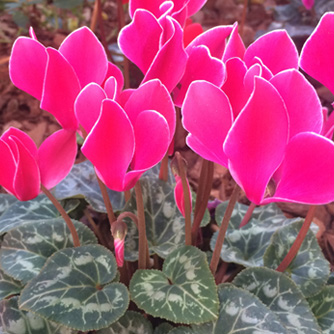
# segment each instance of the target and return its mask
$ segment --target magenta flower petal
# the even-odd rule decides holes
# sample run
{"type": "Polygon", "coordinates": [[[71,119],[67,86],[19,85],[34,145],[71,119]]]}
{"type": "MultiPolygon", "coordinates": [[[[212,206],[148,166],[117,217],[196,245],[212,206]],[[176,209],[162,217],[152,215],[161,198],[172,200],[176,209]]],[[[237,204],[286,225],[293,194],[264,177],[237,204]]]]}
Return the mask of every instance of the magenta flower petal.
{"type": "Polygon", "coordinates": [[[232,124],[233,120],[231,107],[227,97],[219,88],[208,82],[204,81],[195,81],[190,86],[188,91],[182,108],[183,120],[183,126],[189,133],[187,139],[187,143],[190,148],[205,159],[216,162],[227,167],[227,159],[223,151],[223,143],[228,132],[232,124]]]}
{"type": "Polygon", "coordinates": [[[321,135],[322,135],[330,139],[333,137],[334,127],[334,113],[332,112],[329,117],[328,114],[328,110],[327,108],[323,108],[323,113],[324,119],[322,131],[321,130],[321,135]]]}
{"type": "Polygon", "coordinates": [[[280,73],[273,77],[270,81],[279,92],[284,101],[288,111],[290,122],[290,138],[300,132],[310,131],[320,133],[323,125],[323,120],[322,107],[318,95],[313,87],[305,78],[301,73],[293,69],[291,70],[287,70],[280,73]]]}
{"type": "Polygon", "coordinates": [[[245,75],[243,82],[246,95],[249,98],[254,89],[255,81],[255,77],[262,77],[262,67],[258,64],[254,64],[248,69],[245,75]]]}
{"type": "Polygon", "coordinates": [[[98,119],[101,111],[102,101],[107,98],[105,91],[98,85],[94,83],[91,83],[84,88],[79,94],[75,102],[75,113],[78,120],[81,126],[83,127],[87,134],[89,133],[98,119]]]}
{"type": "Polygon", "coordinates": [[[165,36],[171,36],[165,42],[158,52],[144,78],[143,83],[153,79],[159,79],[166,87],[169,92],[173,90],[182,77],[183,75],[188,57],[183,46],[183,32],[181,27],[178,22],[169,17],[164,20],[164,32],[165,36]]]}
{"type": "Polygon", "coordinates": [[[153,0],[155,1],[149,0],[131,0],[129,3],[129,10],[130,16],[132,19],[135,14],[136,10],[141,9],[145,9],[154,15],[158,18],[160,15],[160,5],[166,0],[153,0]]]}
{"type": "Polygon", "coordinates": [[[104,100],[102,103],[102,108],[100,116],[94,127],[87,137],[81,149],[83,153],[93,164],[104,182],[110,189],[118,191],[124,191],[123,180],[128,169],[134,153],[134,132],[130,121],[123,109],[115,102],[111,100],[104,100]]]}
{"type": "Polygon", "coordinates": [[[40,176],[39,169],[37,163],[35,159],[21,141],[21,140],[14,136],[10,136],[9,140],[13,145],[11,145],[14,149],[14,146],[17,152],[16,168],[13,183],[14,195],[21,201],[25,201],[30,200],[38,196],[40,192],[40,176]]]}
{"type": "Polygon", "coordinates": [[[293,68],[298,69],[298,52],[295,45],[285,30],[278,30],[267,33],[259,38],[247,48],[244,56],[244,60],[248,67],[253,65],[253,61],[254,57],[260,58],[263,62],[269,69],[274,75],[284,70],[293,68]]]}
{"type": "Polygon", "coordinates": [[[334,36],[333,32],[334,20],[334,12],[330,12],[325,14],[321,19],[318,25],[312,34],[305,43],[300,56],[300,66],[304,71],[327,87],[334,94],[334,60],[333,56],[334,52],[334,36]]]}
{"type": "Polygon", "coordinates": [[[106,93],[108,98],[114,100],[116,100],[117,94],[118,92],[117,81],[114,77],[110,77],[110,78],[106,80],[104,87],[105,93],[106,93]]]}
{"type": "MultiPolygon", "coordinates": [[[[176,175],[175,177],[176,181],[176,184],[174,190],[174,196],[176,204],[179,210],[184,217],[185,217],[185,201],[183,189],[182,181],[180,177],[176,175]]],[[[188,180],[187,178],[187,185],[189,190],[190,198],[190,206],[192,202],[192,195],[188,180]]],[[[192,212],[192,207],[190,209],[192,212]]]]}
{"type": "Polygon", "coordinates": [[[124,85],[124,80],[122,72],[118,67],[110,62],[108,62],[108,69],[106,77],[104,82],[102,85],[103,88],[105,84],[105,82],[109,79],[107,78],[113,77],[116,79],[117,83],[117,95],[120,95],[124,85]]]}
{"type": "Polygon", "coordinates": [[[231,34],[233,27],[231,26],[218,26],[213,28],[206,31],[198,36],[187,46],[186,51],[188,53],[190,53],[191,49],[200,46],[207,46],[210,51],[211,56],[220,59],[222,59],[226,45],[226,41],[227,37],[231,34]]]}
{"type": "MultiPolygon", "coordinates": [[[[189,17],[193,15],[197,12],[203,7],[207,0],[190,0],[187,5],[188,11],[188,15],[189,17]]],[[[180,1],[182,2],[183,1],[184,3],[184,0],[180,1]]]]}
{"type": "Polygon", "coordinates": [[[38,151],[38,163],[41,179],[41,183],[48,189],[52,188],[65,178],[70,171],[75,161],[77,150],[76,135],[75,131],[67,130],[62,129],[52,134],[43,142],[38,151]]]}
{"type": "Polygon", "coordinates": [[[328,203],[334,200],[334,180],[332,172],[334,169],[334,144],[326,138],[314,133],[305,132],[299,134],[292,138],[287,147],[285,157],[281,167],[281,179],[278,184],[274,196],[265,200],[266,202],[277,201],[285,201],[309,204],[323,204],[328,203]]]}
{"type": "Polygon", "coordinates": [[[223,57],[223,61],[226,62],[228,59],[236,57],[242,59],[244,58],[244,56],[246,49],[241,37],[238,32],[238,25],[236,22],[233,26],[233,28],[227,44],[224,53],[223,57]]]}
{"type": "Polygon", "coordinates": [[[92,31],[86,27],[82,27],[71,33],[63,42],[59,48],[59,52],[65,57],[74,70],[79,80],[81,87],[85,87],[88,83],[93,82],[100,84],[104,81],[108,67],[107,57],[104,48],[92,31]]]}
{"type": "Polygon", "coordinates": [[[159,50],[160,37],[163,31],[163,30],[155,17],[149,11],[143,10],[137,10],[131,23],[122,29],[119,35],[118,42],[120,48],[127,58],[137,65],[144,74],[148,71],[154,58],[159,50]]]}
{"type": "Polygon", "coordinates": [[[12,194],[14,194],[13,181],[15,173],[16,165],[12,150],[11,150],[9,145],[5,141],[0,138],[0,154],[1,158],[0,169],[0,185],[4,187],[6,190],[12,194]]]}
{"type": "Polygon", "coordinates": [[[74,112],[74,102],[80,90],[80,85],[73,69],[67,61],[57,50],[48,47],[47,51],[49,59],[47,66],[46,75],[43,94],[41,102],[41,108],[49,112],[54,115],[63,128],[72,129],[77,129],[77,121],[74,112]]]}
{"type": "Polygon", "coordinates": [[[191,43],[196,37],[203,33],[203,27],[198,23],[192,23],[190,24],[185,26],[184,28],[183,39],[184,45],[185,47],[191,43]]]}
{"type": "Polygon", "coordinates": [[[205,80],[212,83],[217,86],[220,87],[225,80],[225,67],[224,63],[220,60],[211,56],[207,47],[203,46],[199,46],[192,49],[186,66],[185,72],[180,82],[173,92],[173,96],[174,102],[176,106],[181,107],[182,104],[189,86],[193,81],[198,80],[205,80]]]}
{"type": "Polygon", "coordinates": [[[47,54],[43,45],[36,40],[25,37],[19,37],[14,43],[9,63],[9,73],[11,80],[14,84],[16,86],[39,100],[41,99],[42,95],[43,85],[47,61],[47,54]]]}
{"type": "Polygon", "coordinates": [[[135,144],[135,151],[131,165],[131,170],[141,170],[145,171],[160,162],[165,155],[168,149],[170,136],[169,127],[164,117],[156,111],[148,110],[140,113],[136,119],[134,126],[135,144]]]}
{"type": "Polygon", "coordinates": [[[169,144],[171,141],[175,130],[176,118],[174,106],[170,96],[165,86],[161,84],[160,80],[152,80],[140,86],[137,90],[133,91],[126,104],[124,108],[132,124],[135,124],[138,116],[142,111],[147,110],[154,110],[160,113],[166,120],[168,124],[170,133],[169,144]]]}
{"type": "Polygon", "coordinates": [[[257,64],[261,66],[261,77],[269,81],[273,76],[272,72],[270,70],[263,62],[259,57],[254,57],[252,61],[248,64],[247,64],[249,68],[252,66],[257,64]]]}
{"type": "Polygon", "coordinates": [[[245,105],[249,97],[249,95],[245,89],[244,84],[244,78],[247,71],[247,67],[245,65],[243,61],[238,58],[230,58],[226,63],[226,68],[227,78],[222,88],[228,97],[233,111],[235,119],[245,105]]]}
{"type": "Polygon", "coordinates": [[[229,160],[229,169],[233,177],[236,181],[243,189],[250,200],[257,204],[261,203],[268,183],[271,177],[281,162],[283,158],[288,138],[288,118],[286,109],[283,101],[276,89],[270,83],[259,77],[255,78],[255,88],[250,99],[236,120],[227,136],[224,146],[225,153],[229,160]]]}

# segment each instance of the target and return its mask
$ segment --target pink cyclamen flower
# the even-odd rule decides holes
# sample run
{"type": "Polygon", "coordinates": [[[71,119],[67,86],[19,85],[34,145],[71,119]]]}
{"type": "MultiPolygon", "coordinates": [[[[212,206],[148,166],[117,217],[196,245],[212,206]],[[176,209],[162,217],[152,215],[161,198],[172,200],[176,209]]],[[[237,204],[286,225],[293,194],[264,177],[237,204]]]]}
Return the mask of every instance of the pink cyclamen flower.
{"type": "Polygon", "coordinates": [[[308,74],[317,80],[329,89],[334,95],[334,59],[333,55],[334,51],[334,32],[333,28],[334,24],[334,12],[329,12],[324,14],[314,31],[305,43],[300,56],[300,67],[308,74]]]}
{"type": "Polygon", "coordinates": [[[76,130],[78,126],[74,113],[74,102],[80,90],[90,82],[101,84],[105,81],[107,74],[109,77],[115,66],[109,63],[103,47],[91,30],[86,27],[83,27],[73,32],[63,41],[58,50],[50,47],[46,48],[38,41],[32,29],[30,31],[31,38],[25,37],[19,37],[15,42],[12,49],[9,66],[9,71],[12,82],[19,88],[41,101],[40,107],[54,115],[63,128],[76,130]]]}
{"type": "Polygon", "coordinates": [[[119,104],[113,97],[113,89],[109,90],[109,81],[106,82],[104,91],[98,84],[89,84],[80,93],[75,103],[75,112],[80,123],[88,135],[81,149],[84,155],[92,162],[99,176],[110,189],[120,191],[131,189],[144,172],[158,163],[164,157],[173,138],[176,119],[174,106],[167,90],[158,79],[149,81],[142,85],[138,89],[127,92],[127,98],[119,104]]]}
{"type": "Polygon", "coordinates": [[[77,151],[76,134],[74,131],[66,130],[59,130],[48,137],[41,145],[38,149],[32,139],[26,134],[20,130],[10,127],[0,138],[0,152],[1,156],[0,171],[0,184],[10,193],[22,201],[30,200],[36,197],[40,192],[41,184],[48,189],[53,187],[66,177],[74,163],[77,151]]]}
{"type": "Polygon", "coordinates": [[[326,138],[320,135],[323,124],[323,117],[320,103],[314,90],[296,70],[286,70],[272,78],[270,82],[255,75],[254,88],[248,101],[239,114],[235,118],[228,98],[221,89],[205,81],[197,81],[191,84],[182,108],[184,128],[188,131],[187,144],[202,157],[228,167],[235,180],[242,188],[250,200],[257,204],[264,204],[273,201],[287,201],[314,204],[328,203],[334,199],[334,180],[330,171],[334,169],[334,144],[326,138]]]}
{"type": "MultiPolygon", "coordinates": [[[[175,175],[176,184],[174,190],[174,196],[176,204],[179,210],[184,217],[185,217],[185,199],[181,177],[177,175],[175,175]]],[[[187,186],[189,191],[190,197],[190,205],[192,205],[192,195],[189,183],[187,178],[187,186]]],[[[190,208],[190,212],[192,210],[191,206],[190,208]]]]}

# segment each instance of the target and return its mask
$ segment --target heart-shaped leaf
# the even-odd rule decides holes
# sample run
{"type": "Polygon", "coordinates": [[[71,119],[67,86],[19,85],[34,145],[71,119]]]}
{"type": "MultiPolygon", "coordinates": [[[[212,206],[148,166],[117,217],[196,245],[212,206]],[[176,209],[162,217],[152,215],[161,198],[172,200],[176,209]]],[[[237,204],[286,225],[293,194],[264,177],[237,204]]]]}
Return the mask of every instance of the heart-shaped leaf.
{"type": "Polygon", "coordinates": [[[85,331],[106,328],[119,319],[125,312],[128,306],[129,300],[127,289],[123,284],[112,282],[116,275],[117,269],[116,261],[112,253],[101,245],[87,245],[79,247],[63,249],[53,254],[47,261],[38,276],[31,280],[23,290],[19,302],[21,309],[31,311],[47,319],[78,330],[85,331]]]}
{"type": "Polygon", "coordinates": [[[267,268],[248,268],[239,273],[233,282],[236,286],[240,287],[250,292],[255,295],[273,312],[277,315],[282,325],[284,325],[290,334],[297,334],[301,333],[308,334],[320,334],[321,332],[314,316],[305,298],[294,282],[290,278],[283,274],[267,268]]]}
{"type": "Polygon", "coordinates": [[[107,328],[97,331],[96,334],[149,334],[153,334],[153,329],[151,323],[141,314],[137,312],[131,311],[127,311],[120,319],[107,328]]]}
{"type": "MultiPolygon", "coordinates": [[[[55,187],[54,191],[54,195],[59,199],[77,196],[83,196],[92,207],[97,211],[102,212],[106,212],[106,210],[96,176],[94,168],[90,161],[84,161],[84,162],[74,165],[71,171],[66,178],[55,187]]],[[[123,192],[118,192],[108,189],[108,194],[113,207],[114,211],[122,210],[125,204],[124,196],[123,192]]]]}
{"type": "MultiPolygon", "coordinates": [[[[308,231],[306,238],[304,240],[298,253],[289,266],[285,273],[288,274],[301,290],[305,297],[311,296],[320,291],[327,281],[330,273],[328,261],[325,258],[312,231],[308,231]]],[[[265,266],[274,269],[276,269],[283,259],[291,247],[299,232],[303,223],[302,221],[298,221],[290,225],[279,229],[272,237],[271,242],[266,251],[263,258],[265,266]]]]}
{"type": "Polygon", "coordinates": [[[323,334],[334,334],[334,286],[326,286],[317,294],[307,299],[312,311],[317,319],[320,326],[323,334]]]}
{"type": "MultiPolygon", "coordinates": [[[[40,195],[32,200],[23,202],[19,201],[15,201],[0,217],[0,234],[2,234],[27,223],[39,221],[45,221],[56,218],[60,216],[59,212],[57,210],[48,198],[44,195],[40,195]]],[[[67,207],[65,208],[68,213],[75,209],[80,203],[79,201],[75,200],[73,203],[69,202],[67,207]]]]}
{"type": "Polygon", "coordinates": [[[283,334],[289,334],[287,330],[281,323],[277,316],[254,295],[245,290],[236,287],[231,284],[221,284],[219,287],[218,292],[220,303],[220,309],[219,316],[214,334],[232,334],[236,333],[241,334],[268,333],[283,334]]]}
{"type": "Polygon", "coordinates": [[[30,312],[23,311],[19,309],[18,304],[18,298],[14,297],[8,300],[2,300],[0,303],[0,333],[7,334],[77,334],[78,332],[65,327],[60,325],[53,322],[48,321],[30,312]]]}
{"type": "Polygon", "coordinates": [[[23,286],[20,282],[5,274],[3,270],[1,268],[0,270],[0,300],[1,300],[10,296],[13,295],[19,294],[23,288],[23,286]]]}
{"type": "Polygon", "coordinates": [[[212,320],[217,318],[218,306],[218,302],[215,283],[207,262],[205,254],[195,247],[189,246],[183,246],[172,252],[166,259],[163,266],[163,271],[153,270],[139,270],[134,274],[130,284],[130,292],[133,300],[138,306],[149,314],[156,316],[178,323],[201,323],[212,320]]]}
{"type": "MultiPolygon", "coordinates": [[[[8,232],[5,236],[0,251],[0,264],[7,274],[21,281],[25,284],[39,273],[47,258],[57,251],[66,248],[73,247],[73,241],[67,225],[61,217],[53,220],[32,222],[21,226],[8,232]]],[[[97,243],[97,239],[92,231],[82,223],[77,221],[73,221],[77,231],[81,245],[97,243]]]]}

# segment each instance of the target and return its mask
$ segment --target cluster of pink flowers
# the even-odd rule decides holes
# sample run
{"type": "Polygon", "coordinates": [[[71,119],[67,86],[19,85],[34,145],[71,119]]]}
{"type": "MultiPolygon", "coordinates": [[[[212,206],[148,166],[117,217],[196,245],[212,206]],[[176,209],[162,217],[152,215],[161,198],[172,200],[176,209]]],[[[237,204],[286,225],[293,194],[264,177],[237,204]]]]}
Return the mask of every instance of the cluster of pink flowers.
{"type": "Polygon", "coordinates": [[[322,107],[315,90],[298,70],[299,66],[334,92],[334,35],[331,28],[334,24],[334,13],[326,13],[306,43],[300,57],[293,42],[284,30],[269,32],[246,49],[238,32],[238,25],[219,26],[203,32],[199,26],[188,19],[204,5],[205,0],[179,0],[167,1],[129,0],[131,23],[122,29],[119,36],[119,45],[124,55],[137,65],[145,76],[138,89],[123,89],[123,76],[119,69],[108,61],[102,45],[91,31],[85,27],[72,32],[57,50],[43,47],[31,29],[29,37],[19,37],[14,44],[10,61],[10,76],[15,85],[41,101],[40,107],[53,114],[63,128],[46,140],[38,150],[27,135],[15,129],[10,129],[0,137],[0,150],[3,154],[0,169],[0,184],[21,200],[33,199],[39,193],[40,183],[50,189],[67,175],[76,155],[75,136],[78,131],[85,139],[81,151],[94,165],[98,175],[110,189],[121,191],[131,189],[143,173],[161,160],[171,148],[176,124],[175,106],[181,107],[183,127],[189,132],[187,145],[202,157],[227,167],[250,200],[257,204],[264,204],[273,201],[288,201],[315,204],[327,203],[334,200],[334,145],[331,140],[334,129],[334,117],[327,117],[327,110],[322,107]]]}

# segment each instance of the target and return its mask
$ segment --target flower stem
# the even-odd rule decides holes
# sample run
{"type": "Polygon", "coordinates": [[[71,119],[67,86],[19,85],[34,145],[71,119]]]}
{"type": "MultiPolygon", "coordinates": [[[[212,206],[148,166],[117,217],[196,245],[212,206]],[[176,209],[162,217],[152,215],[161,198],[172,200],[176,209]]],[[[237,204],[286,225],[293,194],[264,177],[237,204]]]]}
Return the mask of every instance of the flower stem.
{"type": "Polygon", "coordinates": [[[51,193],[51,192],[42,185],[41,184],[41,189],[50,200],[64,219],[69,229],[73,239],[73,243],[74,247],[79,247],[80,245],[80,241],[75,227],[71,219],[58,201],[51,193]]]}
{"type": "Polygon", "coordinates": [[[213,253],[210,265],[210,270],[214,276],[219,262],[221,250],[224,242],[225,236],[229,222],[233,212],[234,207],[237,201],[239,193],[241,188],[236,184],[227,207],[220,227],[219,230],[215,247],[213,253]]]}
{"type": "Polygon", "coordinates": [[[168,151],[162,160],[159,173],[159,179],[165,182],[169,181],[168,180],[168,151]]]}
{"type": "Polygon", "coordinates": [[[240,26],[239,32],[241,37],[243,37],[244,32],[244,28],[247,14],[248,0],[244,0],[243,10],[242,15],[240,26]]]}
{"type": "Polygon", "coordinates": [[[99,184],[104,204],[107,210],[107,213],[110,226],[111,224],[111,223],[115,221],[116,219],[113,208],[112,207],[108,193],[107,187],[106,186],[101,180],[96,173],[97,182],[99,183],[99,184]]]}
{"type": "Polygon", "coordinates": [[[191,211],[190,194],[187,182],[186,176],[186,172],[184,162],[182,157],[180,153],[176,151],[175,155],[177,162],[178,168],[178,172],[182,182],[183,194],[184,194],[185,216],[185,245],[191,245],[192,238],[191,235],[191,211]]]}
{"type": "Polygon", "coordinates": [[[141,186],[140,181],[137,181],[136,185],[135,186],[135,191],[137,206],[138,227],[139,239],[139,251],[138,268],[141,269],[146,269],[147,265],[146,257],[147,241],[146,232],[145,215],[143,198],[141,186]]]}
{"type": "Polygon", "coordinates": [[[241,228],[246,225],[249,221],[252,215],[255,208],[256,208],[256,203],[255,205],[252,201],[250,205],[251,206],[249,206],[247,211],[241,222],[239,226],[239,228],[241,228]]]}
{"type": "Polygon", "coordinates": [[[202,220],[206,210],[212,186],[214,166],[213,162],[203,159],[202,161],[202,165],[197,194],[195,207],[194,214],[194,220],[192,226],[192,243],[195,245],[197,242],[198,231],[202,220]]]}
{"type": "Polygon", "coordinates": [[[303,224],[296,238],[296,239],[288,252],[280,264],[277,268],[276,271],[283,272],[286,270],[297,254],[306,236],[310,226],[314,217],[317,206],[315,205],[311,205],[308,211],[307,215],[303,224]]]}

